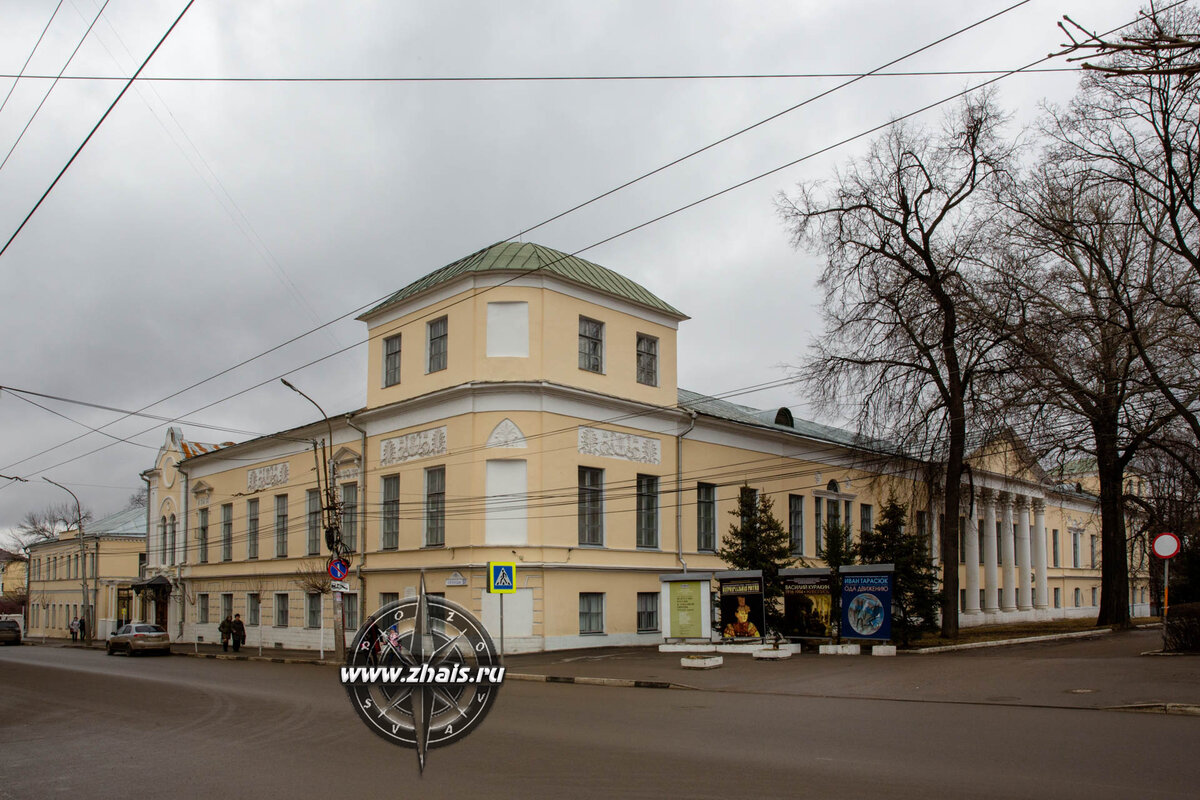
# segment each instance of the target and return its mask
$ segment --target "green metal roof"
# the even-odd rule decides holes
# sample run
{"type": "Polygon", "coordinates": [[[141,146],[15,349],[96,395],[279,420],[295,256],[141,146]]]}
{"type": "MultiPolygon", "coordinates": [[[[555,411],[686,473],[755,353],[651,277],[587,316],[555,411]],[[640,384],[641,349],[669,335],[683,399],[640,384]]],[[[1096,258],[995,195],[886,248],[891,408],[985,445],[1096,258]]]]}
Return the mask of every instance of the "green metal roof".
{"type": "Polygon", "coordinates": [[[579,285],[585,286],[615,297],[683,319],[688,317],[637,283],[607,268],[581,258],[533,243],[501,242],[483,249],[433,272],[401,289],[361,316],[360,320],[368,318],[400,301],[419,295],[439,285],[470,273],[495,272],[545,272],[579,285]]]}

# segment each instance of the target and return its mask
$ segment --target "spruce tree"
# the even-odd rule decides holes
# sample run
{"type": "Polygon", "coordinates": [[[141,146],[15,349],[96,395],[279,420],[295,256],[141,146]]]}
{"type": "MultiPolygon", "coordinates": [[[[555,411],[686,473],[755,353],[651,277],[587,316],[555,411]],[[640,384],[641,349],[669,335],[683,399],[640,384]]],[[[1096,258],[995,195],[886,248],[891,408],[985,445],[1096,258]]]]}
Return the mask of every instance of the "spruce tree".
{"type": "Polygon", "coordinates": [[[770,498],[746,485],[740,489],[738,508],[730,513],[738,521],[730,525],[729,533],[722,539],[719,555],[731,568],[738,570],[762,570],[764,583],[764,606],[768,631],[777,632],[783,629],[783,581],[779,574],[780,570],[791,566],[796,561],[791,553],[790,536],[773,513],[773,504],[770,498]]]}
{"type": "Polygon", "coordinates": [[[915,632],[926,630],[936,630],[939,598],[937,591],[937,576],[923,537],[904,530],[907,507],[890,497],[881,509],[880,518],[874,529],[862,531],[856,550],[862,564],[894,564],[893,616],[892,625],[894,637],[899,638],[901,644],[907,646],[915,632]]]}

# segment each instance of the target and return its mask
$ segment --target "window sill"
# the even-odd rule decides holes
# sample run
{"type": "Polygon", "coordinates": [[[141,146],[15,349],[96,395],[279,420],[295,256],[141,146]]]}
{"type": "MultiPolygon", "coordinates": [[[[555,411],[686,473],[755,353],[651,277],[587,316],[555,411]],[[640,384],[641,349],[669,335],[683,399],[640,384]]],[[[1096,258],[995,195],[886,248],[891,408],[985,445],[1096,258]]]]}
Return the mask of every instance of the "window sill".
{"type": "Polygon", "coordinates": [[[582,636],[603,636],[608,635],[603,631],[581,631],[579,635],[582,636]]]}
{"type": "Polygon", "coordinates": [[[596,549],[605,549],[606,545],[602,543],[598,544],[594,543],[580,543],[576,546],[583,548],[596,549]]]}
{"type": "Polygon", "coordinates": [[[429,544],[427,543],[422,545],[422,549],[430,550],[431,549],[444,549],[447,547],[443,541],[442,543],[429,544]]]}
{"type": "Polygon", "coordinates": [[[636,634],[643,635],[641,634],[650,635],[656,634],[661,635],[661,629],[649,629],[647,630],[638,630],[636,634]]]}

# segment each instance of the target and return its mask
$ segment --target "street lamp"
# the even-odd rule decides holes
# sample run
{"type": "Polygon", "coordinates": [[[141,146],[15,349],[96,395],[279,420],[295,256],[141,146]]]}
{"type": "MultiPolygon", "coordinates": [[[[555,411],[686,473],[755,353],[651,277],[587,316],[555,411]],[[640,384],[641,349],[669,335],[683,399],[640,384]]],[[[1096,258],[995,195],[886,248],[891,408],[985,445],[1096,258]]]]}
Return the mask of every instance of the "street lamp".
{"type": "MultiPolygon", "coordinates": [[[[300,395],[313,404],[324,419],[328,428],[328,451],[323,443],[322,450],[328,471],[326,478],[325,507],[328,512],[328,521],[326,540],[327,546],[331,551],[330,566],[335,558],[344,558],[345,549],[342,544],[336,497],[336,463],[327,456],[332,453],[333,443],[333,434],[331,421],[317,402],[284,378],[280,381],[288,388],[300,395]]],[[[343,599],[341,591],[332,591],[334,606],[333,612],[335,647],[336,659],[345,662],[345,650],[343,614],[343,599]]],[[[320,494],[322,464],[316,464],[317,486],[320,494]]],[[[317,446],[314,440],[313,445],[315,463],[317,458],[317,446]]],[[[323,651],[323,633],[321,633],[321,648],[323,651]]]]}
{"type": "Polygon", "coordinates": [[[65,486],[43,476],[44,480],[66,491],[71,495],[75,502],[77,513],[77,533],[80,551],[80,571],[82,604],[81,608],[86,625],[85,644],[90,644],[93,633],[94,626],[90,611],[87,592],[87,570],[82,513],[79,500],[75,493],[65,486]]]}

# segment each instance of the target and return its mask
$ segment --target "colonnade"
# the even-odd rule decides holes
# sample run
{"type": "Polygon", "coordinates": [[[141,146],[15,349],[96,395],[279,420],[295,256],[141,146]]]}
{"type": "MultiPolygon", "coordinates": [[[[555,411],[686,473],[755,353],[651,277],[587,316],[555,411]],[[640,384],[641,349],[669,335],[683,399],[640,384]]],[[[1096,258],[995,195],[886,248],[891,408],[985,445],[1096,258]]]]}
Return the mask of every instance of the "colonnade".
{"type": "MultiPolygon", "coordinates": [[[[1047,550],[1044,500],[985,488],[977,492],[974,519],[967,517],[964,531],[962,553],[965,566],[965,601],[961,609],[964,614],[989,614],[1047,609],[1048,605],[1047,550]],[[980,586],[980,563],[984,586],[980,586]],[[982,561],[979,555],[982,542],[982,561]]],[[[972,508],[969,497],[964,499],[964,508],[972,508]]]]}

